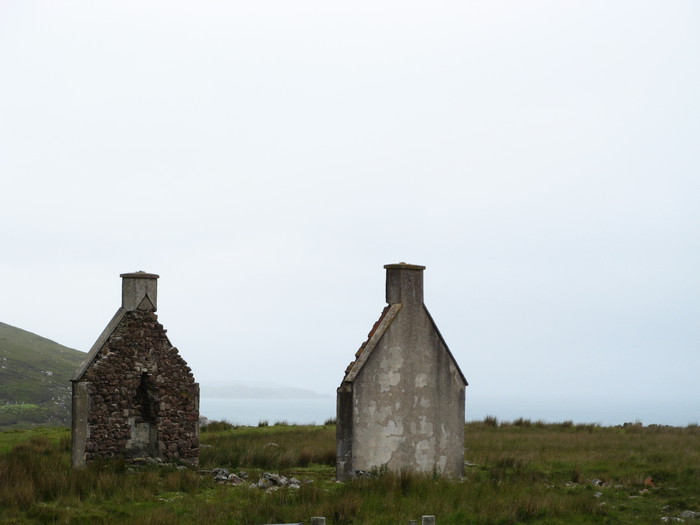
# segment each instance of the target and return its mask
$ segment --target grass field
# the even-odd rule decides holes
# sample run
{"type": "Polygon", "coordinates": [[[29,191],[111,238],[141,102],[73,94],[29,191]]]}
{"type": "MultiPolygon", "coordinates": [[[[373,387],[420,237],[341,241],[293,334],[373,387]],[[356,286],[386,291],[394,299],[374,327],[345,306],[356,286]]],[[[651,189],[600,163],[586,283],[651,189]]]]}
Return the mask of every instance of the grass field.
{"type": "Polygon", "coordinates": [[[480,422],[466,424],[466,473],[463,480],[448,480],[438,476],[385,472],[345,484],[334,482],[335,430],[333,426],[281,426],[229,428],[219,423],[202,433],[201,471],[223,466],[233,472],[246,471],[249,482],[236,486],[216,484],[211,474],[168,466],[129,467],[122,461],[105,462],[75,472],[70,469],[69,431],[63,428],[0,432],[0,523],[107,523],[164,524],[218,523],[249,524],[308,522],[311,516],[326,516],[328,525],[349,524],[405,524],[426,514],[436,515],[438,524],[511,524],[660,523],[663,517],[680,517],[684,511],[700,512],[700,428],[694,425],[684,428],[649,426],[599,427],[594,425],[546,424],[524,420],[500,424],[492,417],[480,422]],[[274,492],[248,487],[267,471],[304,480],[300,489],[282,488],[274,492]]]}

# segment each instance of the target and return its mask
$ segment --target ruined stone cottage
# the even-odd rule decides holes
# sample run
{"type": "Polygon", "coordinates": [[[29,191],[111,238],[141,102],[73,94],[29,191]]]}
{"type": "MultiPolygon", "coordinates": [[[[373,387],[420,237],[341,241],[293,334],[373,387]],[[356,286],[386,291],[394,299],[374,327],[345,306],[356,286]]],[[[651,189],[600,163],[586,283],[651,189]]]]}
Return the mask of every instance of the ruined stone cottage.
{"type": "Polygon", "coordinates": [[[385,467],[393,471],[406,470],[434,472],[453,477],[463,476],[464,456],[465,391],[467,382],[423,301],[423,266],[401,263],[386,265],[386,307],[370,332],[367,340],[355,354],[356,358],[348,367],[337,393],[337,478],[345,481],[360,472],[385,467]]]}
{"type": "Polygon", "coordinates": [[[198,464],[199,440],[199,387],[186,363],[170,342],[156,314],[158,275],[138,272],[122,274],[122,305],[97,340],[72,380],[72,465],[79,468],[91,460],[120,456],[128,458],[143,457],[159,458],[165,461],[180,461],[194,465],[198,464]]]}

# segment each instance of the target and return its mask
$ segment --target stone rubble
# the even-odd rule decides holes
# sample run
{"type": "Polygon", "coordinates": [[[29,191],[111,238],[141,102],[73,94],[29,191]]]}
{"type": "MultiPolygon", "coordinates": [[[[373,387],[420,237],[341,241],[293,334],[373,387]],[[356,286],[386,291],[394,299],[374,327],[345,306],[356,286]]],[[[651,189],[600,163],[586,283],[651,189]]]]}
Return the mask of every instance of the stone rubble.
{"type": "Polygon", "coordinates": [[[179,471],[188,470],[189,467],[185,465],[164,461],[160,458],[154,457],[137,457],[128,460],[128,466],[127,470],[130,472],[134,472],[142,469],[142,467],[146,467],[151,465],[155,465],[159,467],[174,468],[179,471]]]}
{"type": "Polygon", "coordinates": [[[661,517],[661,522],[684,522],[687,520],[700,520],[700,512],[693,511],[689,510],[684,510],[686,511],[682,511],[678,517],[666,516],[661,517]]]}
{"type": "MultiPolygon", "coordinates": [[[[253,483],[247,483],[249,488],[261,489],[270,492],[285,487],[292,489],[299,489],[303,483],[311,483],[311,480],[301,481],[294,477],[289,477],[274,473],[264,472],[258,481],[253,483]]],[[[216,483],[237,486],[246,483],[249,476],[247,472],[243,471],[236,473],[231,473],[227,468],[216,468],[210,471],[200,471],[200,473],[211,475],[216,483]]]]}

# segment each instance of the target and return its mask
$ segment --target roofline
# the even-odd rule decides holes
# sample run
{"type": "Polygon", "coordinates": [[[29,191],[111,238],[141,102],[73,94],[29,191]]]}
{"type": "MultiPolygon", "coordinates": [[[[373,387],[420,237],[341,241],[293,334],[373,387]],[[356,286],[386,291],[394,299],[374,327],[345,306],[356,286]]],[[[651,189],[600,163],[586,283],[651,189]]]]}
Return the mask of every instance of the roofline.
{"type": "Polygon", "coordinates": [[[453,364],[454,365],[465,384],[465,386],[468,386],[468,383],[457,362],[449,348],[434,320],[424,303],[423,307],[425,312],[430,320],[432,324],[434,329],[438,335],[453,364]]]}
{"type": "Polygon", "coordinates": [[[92,364],[100,350],[107,341],[128,311],[127,309],[120,307],[93,345],[89,351],[87,356],[71,379],[71,381],[75,382],[80,380],[89,366],[92,364]]]}
{"type": "MultiPolygon", "coordinates": [[[[375,348],[398,314],[402,306],[401,302],[390,305],[386,314],[382,317],[379,325],[370,338],[354,362],[350,365],[349,369],[341,383],[341,388],[344,383],[353,383],[375,348]]],[[[423,303],[423,309],[427,316],[433,328],[437,334],[453,365],[456,369],[465,386],[469,385],[455,358],[441,333],[427,307],[423,303]]]]}
{"type": "Polygon", "coordinates": [[[356,377],[383,336],[396,317],[402,306],[400,303],[390,305],[388,310],[381,320],[379,325],[367,342],[361,353],[351,365],[342,382],[354,382],[356,377]]]}

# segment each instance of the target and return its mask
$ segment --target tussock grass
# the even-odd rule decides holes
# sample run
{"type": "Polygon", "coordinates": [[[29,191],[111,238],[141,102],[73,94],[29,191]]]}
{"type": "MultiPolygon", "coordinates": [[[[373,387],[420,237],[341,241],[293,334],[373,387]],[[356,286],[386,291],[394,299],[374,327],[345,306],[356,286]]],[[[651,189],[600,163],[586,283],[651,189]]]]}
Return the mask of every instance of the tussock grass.
{"type": "Polygon", "coordinates": [[[229,432],[209,433],[204,440],[208,446],[202,449],[200,456],[200,464],[207,469],[222,466],[237,468],[250,467],[263,469],[282,470],[297,467],[307,467],[312,464],[335,466],[335,430],[330,428],[307,426],[276,425],[272,427],[261,427],[257,428],[245,427],[229,432]]]}
{"type": "Polygon", "coordinates": [[[211,432],[218,432],[228,430],[233,430],[239,427],[228,421],[224,420],[225,421],[212,421],[205,425],[200,427],[200,432],[204,433],[211,432]]]}
{"type": "Polygon", "coordinates": [[[38,431],[26,432],[23,440],[17,441],[17,433],[0,433],[0,506],[0,523],[115,523],[148,524],[213,523],[257,524],[308,521],[310,516],[326,516],[328,524],[400,524],[427,514],[437,515],[439,524],[491,524],[646,523],[659,522],[662,516],[679,516],[683,510],[700,511],[700,429],[697,425],[684,428],[632,425],[616,427],[536,422],[520,419],[508,424],[491,420],[471,423],[466,426],[466,474],[462,480],[445,479],[433,473],[421,474],[377,469],[377,476],[340,484],[334,482],[335,440],[333,427],[295,426],[238,427],[228,424],[210,426],[202,435],[201,469],[220,467],[247,471],[253,483],[264,469],[314,481],[297,490],[284,488],[273,493],[241,486],[216,485],[210,475],[191,470],[151,466],[134,470],[121,460],[95,463],[82,470],[71,470],[68,433],[45,435],[38,431]],[[10,437],[13,445],[2,448],[10,437]]]}
{"type": "Polygon", "coordinates": [[[488,415],[484,417],[483,424],[489,426],[493,427],[497,427],[499,426],[499,422],[497,418],[494,416],[488,415]]]}

